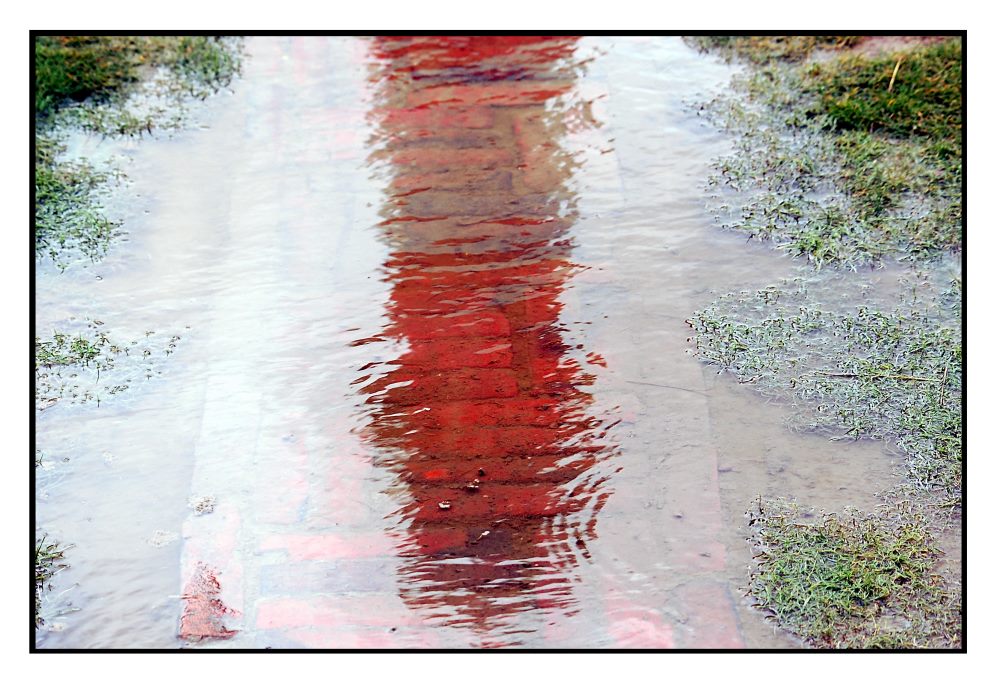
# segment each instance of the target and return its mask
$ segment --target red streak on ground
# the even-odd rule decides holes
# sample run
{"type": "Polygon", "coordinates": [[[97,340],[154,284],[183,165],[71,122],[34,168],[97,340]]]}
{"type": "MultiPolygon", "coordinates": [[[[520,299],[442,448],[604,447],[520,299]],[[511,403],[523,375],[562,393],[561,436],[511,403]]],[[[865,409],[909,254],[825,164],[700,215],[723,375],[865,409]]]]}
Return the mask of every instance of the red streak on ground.
{"type": "Polygon", "coordinates": [[[238,631],[227,629],[224,624],[225,616],[234,614],[219,598],[221,587],[216,577],[216,573],[205,564],[199,563],[194,574],[185,588],[182,597],[184,601],[184,609],[180,624],[180,637],[189,640],[200,640],[205,638],[224,639],[232,637],[238,631]]]}

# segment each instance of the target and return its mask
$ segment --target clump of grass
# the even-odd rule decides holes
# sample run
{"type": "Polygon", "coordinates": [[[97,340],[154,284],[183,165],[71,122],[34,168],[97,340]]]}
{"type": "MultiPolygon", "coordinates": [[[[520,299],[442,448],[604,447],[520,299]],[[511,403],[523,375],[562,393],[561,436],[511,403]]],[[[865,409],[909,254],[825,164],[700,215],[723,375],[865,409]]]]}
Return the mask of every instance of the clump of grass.
{"type": "Polygon", "coordinates": [[[702,359],[736,375],[741,383],[754,383],[764,392],[798,401],[801,422],[805,428],[831,433],[835,439],[877,438],[886,440],[907,456],[910,477],[918,486],[955,496],[962,488],[962,344],[952,316],[927,311],[901,308],[885,313],[867,306],[819,306],[813,302],[805,282],[726,295],[687,320],[693,331],[694,352],[702,359]]]}
{"type": "Polygon", "coordinates": [[[881,131],[899,138],[922,136],[939,141],[939,153],[954,157],[960,155],[962,123],[962,57],[961,42],[953,39],[914,50],[876,59],[856,57],[843,57],[835,61],[810,65],[806,70],[805,92],[818,96],[817,107],[834,120],[838,129],[861,131],[881,131]]]}
{"type": "Polygon", "coordinates": [[[38,36],[34,44],[35,68],[35,108],[37,113],[44,116],[49,114],[67,101],[79,102],[91,96],[105,97],[137,79],[133,53],[121,49],[121,41],[112,37],[80,36],[38,36]]]}
{"type": "Polygon", "coordinates": [[[50,367],[60,365],[80,364],[87,365],[99,355],[103,346],[107,344],[107,339],[102,335],[95,340],[89,340],[82,335],[72,338],[64,334],[56,333],[51,341],[43,341],[36,338],[36,369],[40,367],[50,367]]]}
{"type": "Polygon", "coordinates": [[[151,379],[162,373],[158,368],[165,357],[174,353],[181,337],[175,334],[167,339],[149,330],[142,339],[132,340],[128,345],[114,342],[103,328],[103,321],[89,321],[85,331],[74,333],[54,332],[51,339],[35,338],[35,399],[37,408],[42,411],[61,401],[80,403],[95,401],[99,405],[103,401],[123,393],[138,381],[151,379]]]}
{"type": "Polygon", "coordinates": [[[960,316],[962,311],[963,297],[963,277],[960,275],[951,279],[946,289],[942,295],[942,303],[956,316],[960,316]]]}
{"type": "Polygon", "coordinates": [[[34,561],[35,591],[34,611],[35,625],[40,626],[45,623],[40,613],[42,596],[47,586],[51,588],[48,581],[60,570],[67,566],[63,561],[65,552],[70,546],[65,546],[55,542],[46,543],[47,536],[43,535],[40,539],[36,540],[34,561]]]}
{"type": "Polygon", "coordinates": [[[54,139],[39,135],[36,139],[35,190],[35,249],[38,256],[49,256],[62,270],[77,256],[96,262],[106,254],[112,242],[120,233],[120,224],[107,218],[96,199],[97,192],[110,180],[110,173],[99,171],[85,161],[61,161],[57,158],[63,147],[54,139]]]}
{"type": "MultiPolygon", "coordinates": [[[[718,159],[708,185],[716,191],[715,215],[725,228],[742,231],[761,240],[773,240],[780,247],[819,266],[834,264],[851,268],[879,264],[887,257],[926,259],[960,247],[962,239],[962,183],[960,155],[961,99],[949,91],[943,98],[950,103],[921,115],[918,104],[930,99],[931,83],[954,78],[952,65],[960,49],[955,40],[905,53],[910,64],[907,108],[877,115],[878,105],[872,105],[845,119],[842,110],[862,92],[855,83],[869,83],[887,62],[853,58],[802,67],[772,63],[734,80],[734,93],[701,107],[716,124],[733,135],[734,153],[718,159]],[[877,127],[871,123],[878,115],[887,123],[877,127]]],[[[876,79],[870,88],[888,87],[876,79]]]]}
{"type": "Polygon", "coordinates": [[[167,62],[174,71],[182,76],[190,91],[194,94],[203,97],[228,85],[240,70],[240,55],[235,46],[225,43],[219,37],[196,36],[181,36],[167,62]]]}
{"type": "Polygon", "coordinates": [[[759,500],[748,512],[756,563],[750,574],[749,592],[758,605],[782,626],[819,648],[883,649],[961,648],[961,600],[934,572],[939,553],[920,514],[906,503],[888,506],[871,515],[855,511],[817,516],[788,502],[759,500]]]}
{"type": "Polygon", "coordinates": [[[687,42],[700,50],[717,52],[728,60],[743,59],[755,64],[765,64],[775,61],[784,61],[799,62],[807,58],[818,48],[842,49],[853,46],[861,39],[857,36],[747,36],[703,36],[686,38],[687,42]]]}
{"type": "MultiPolygon", "coordinates": [[[[227,85],[241,68],[239,46],[235,41],[209,36],[39,36],[34,40],[35,59],[36,113],[44,119],[61,108],[90,99],[96,103],[122,100],[142,78],[145,69],[158,67],[166,68],[174,78],[164,86],[168,90],[183,91],[203,97],[227,85]]],[[[137,117],[135,133],[151,125],[149,121],[140,121],[137,117]]]]}
{"type": "Polygon", "coordinates": [[[205,97],[225,86],[240,72],[241,44],[237,39],[203,36],[39,36],[35,38],[36,134],[35,182],[35,247],[37,256],[50,258],[63,270],[80,257],[96,262],[104,257],[117,236],[121,236],[120,224],[106,217],[97,198],[116,174],[100,171],[86,161],[60,160],[63,148],[56,138],[64,127],[78,127],[107,136],[138,136],[158,128],[179,127],[183,121],[186,98],[205,97]]]}
{"type": "Polygon", "coordinates": [[[138,136],[159,129],[180,128],[184,122],[187,100],[192,97],[203,99],[228,85],[239,72],[241,44],[237,40],[212,37],[173,36],[169,37],[125,37],[128,48],[136,53],[136,70],[145,76],[107,98],[91,98],[81,105],[63,108],[54,119],[105,135],[116,136],[138,136]]]}

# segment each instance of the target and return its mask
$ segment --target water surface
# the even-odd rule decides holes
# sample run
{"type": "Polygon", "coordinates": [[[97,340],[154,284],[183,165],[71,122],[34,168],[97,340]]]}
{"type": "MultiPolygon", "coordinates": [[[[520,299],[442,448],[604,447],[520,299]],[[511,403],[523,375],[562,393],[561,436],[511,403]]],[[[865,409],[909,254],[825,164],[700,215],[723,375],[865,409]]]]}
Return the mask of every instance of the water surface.
{"type": "Polygon", "coordinates": [[[800,495],[828,507],[874,503],[873,492],[894,482],[891,461],[875,443],[836,443],[786,430],[778,408],[708,370],[687,353],[687,316],[729,289],[763,287],[793,273],[797,263],[711,226],[702,189],[710,161],[726,144],[688,105],[725,84],[732,68],[691,50],[678,38],[258,38],[249,39],[245,72],[233,91],[205,103],[198,128],[136,144],[82,140],[80,150],[126,152],[132,181],[115,199],[130,236],[102,263],[65,272],[39,268],[36,311],[40,334],[73,318],[98,317],[123,336],[180,335],[176,350],[154,376],[100,406],[61,403],[38,414],[37,440],[47,464],[39,473],[38,524],[54,536],[76,544],[46,606],[50,629],[39,632],[40,647],[789,647],[741,598],[748,552],[741,514],[755,495],[800,495]],[[208,497],[212,512],[193,508],[208,497]]]}

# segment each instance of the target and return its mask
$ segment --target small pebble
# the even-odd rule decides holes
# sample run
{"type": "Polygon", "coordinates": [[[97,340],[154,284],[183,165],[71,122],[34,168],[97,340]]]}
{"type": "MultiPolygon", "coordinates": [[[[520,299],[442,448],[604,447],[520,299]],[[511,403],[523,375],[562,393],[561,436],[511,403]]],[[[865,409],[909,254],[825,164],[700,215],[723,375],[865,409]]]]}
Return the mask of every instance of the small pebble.
{"type": "Polygon", "coordinates": [[[208,514],[213,513],[216,503],[216,499],[212,496],[194,496],[188,500],[188,505],[198,516],[208,514]]]}

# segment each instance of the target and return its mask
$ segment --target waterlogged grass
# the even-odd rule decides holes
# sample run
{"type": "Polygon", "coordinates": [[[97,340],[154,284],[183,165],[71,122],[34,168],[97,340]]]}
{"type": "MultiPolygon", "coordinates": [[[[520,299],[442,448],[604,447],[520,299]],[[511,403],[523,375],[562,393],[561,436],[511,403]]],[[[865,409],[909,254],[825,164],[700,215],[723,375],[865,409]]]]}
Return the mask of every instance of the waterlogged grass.
{"type": "Polygon", "coordinates": [[[805,91],[818,97],[818,108],[835,120],[838,129],[885,132],[897,137],[924,136],[940,142],[940,153],[952,157],[960,155],[962,124],[962,51],[959,39],[953,39],[916,49],[876,59],[846,56],[831,62],[810,65],[806,70],[805,91]]]}
{"type": "Polygon", "coordinates": [[[704,105],[699,111],[732,135],[733,153],[715,161],[709,184],[714,193],[712,210],[720,224],[804,257],[818,267],[831,264],[849,268],[879,264],[891,258],[926,259],[959,248],[962,240],[961,157],[961,47],[955,40],[876,60],[852,57],[801,66],[770,61],[733,80],[733,92],[704,105]]]}
{"type": "Polygon", "coordinates": [[[64,148],[54,138],[38,137],[36,143],[35,186],[35,250],[38,257],[47,257],[64,270],[73,259],[82,258],[97,261],[104,257],[113,241],[121,233],[120,224],[107,218],[103,212],[97,197],[101,191],[113,178],[108,172],[99,171],[85,161],[62,161],[57,158],[64,148]]]}
{"type": "Polygon", "coordinates": [[[84,330],[75,333],[55,332],[49,339],[35,338],[35,407],[43,411],[59,402],[80,403],[94,402],[98,405],[127,391],[137,383],[155,378],[161,374],[160,367],[167,356],[173,354],[181,337],[177,335],[166,337],[151,330],[126,344],[114,341],[103,327],[102,321],[89,321],[84,330]]]}
{"type": "Polygon", "coordinates": [[[906,503],[886,507],[871,515],[855,511],[817,516],[785,501],[757,501],[748,513],[756,564],[750,573],[750,592],[758,607],[816,648],[885,649],[957,648],[961,646],[961,599],[934,571],[940,555],[920,514],[906,503]]]}
{"type": "Polygon", "coordinates": [[[835,439],[875,438],[885,440],[906,456],[910,478],[919,487],[942,492],[953,503],[962,489],[962,340],[948,302],[939,303],[935,308],[902,307],[886,312],[846,303],[866,300],[860,293],[833,304],[817,303],[805,281],[754,291],[745,291],[725,296],[689,318],[695,355],[735,375],[741,383],[753,383],[763,392],[796,401],[799,426],[828,433],[835,439]]]}
{"type": "MultiPolygon", "coordinates": [[[[140,136],[155,129],[181,126],[187,102],[193,97],[204,98],[228,84],[240,70],[240,40],[210,37],[40,36],[35,38],[35,248],[37,257],[50,259],[63,270],[79,258],[97,261],[104,257],[121,228],[105,216],[99,198],[119,173],[101,170],[86,160],[63,160],[66,129],[79,128],[106,136],[140,136]]],[[[175,351],[180,336],[157,336],[153,330],[140,335],[112,337],[97,319],[83,325],[67,321],[67,328],[35,341],[35,410],[42,411],[58,403],[98,403],[128,392],[132,386],[160,375],[159,365],[175,351]]],[[[35,627],[45,624],[43,602],[51,577],[66,565],[62,561],[67,547],[41,537],[35,544],[35,627]]],[[[35,469],[42,468],[42,450],[35,454],[35,469]]]]}
{"type": "MultiPolygon", "coordinates": [[[[229,84],[240,69],[239,45],[234,40],[205,36],[39,36],[35,38],[36,92],[35,108],[38,115],[44,118],[63,108],[90,99],[92,105],[117,101],[119,106],[151,68],[163,67],[175,78],[163,85],[166,89],[204,97],[229,84]]],[[[153,121],[136,119],[134,129],[113,131],[120,134],[137,133],[151,128],[153,121]]]]}
{"type": "Polygon", "coordinates": [[[35,626],[40,626],[44,624],[44,620],[40,614],[43,595],[46,589],[50,588],[49,581],[59,570],[67,567],[63,561],[65,552],[69,547],[56,542],[47,542],[47,536],[43,535],[40,539],[36,540],[34,559],[35,590],[34,611],[35,626]]]}
{"type": "Polygon", "coordinates": [[[227,43],[218,38],[199,36],[185,36],[179,38],[173,50],[169,64],[174,70],[182,76],[190,92],[196,96],[204,97],[217,90],[228,85],[239,71],[240,65],[240,58],[237,46],[232,43],[227,43]]]}
{"type": "Polygon", "coordinates": [[[740,59],[756,64],[765,64],[775,61],[788,61],[797,62],[807,59],[817,48],[839,48],[850,47],[858,43],[859,37],[855,36],[702,36],[686,38],[687,42],[700,50],[717,52],[729,60],[740,59]]]}
{"type": "Polygon", "coordinates": [[[875,59],[835,54],[856,41],[830,37],[717,37],[696,42],[699,47],[749,62],[752,68],[734,79],[732,91],[698,110],[731,135],[732,153],[717,160],[709,184],[718,223],[807,259],[813,267],[841,267],[773,287],[726,295],[691,317],[693,349],[701,359],[790,404],[797,428],[821,432],[834,440],[881,439],[906,457],[909,482],[883,496],[898,501],[869,515],[854,511],[820,517],[782,501],[758,502],[749,515],[757,564],[751,572],[749,592],[772,618],[813,646],[829,648],[949,648],[961,646],[961,598],[934,573],[940,559],[927,520],[949,529],[962,499],[962,277],[947,279],[947,253],[959,251],[962,241],[962,59],[960,41],[950,40],[875,59]],[[879,305],[858,268],[898,259],[909,260],[908,292],[898,304],[879,305]],[[808,62],[816,48],[826,48],[828,60],[808,62]]]}
{"type": "Polygon", "coordinates": [[[72,338],[64,334],[56,333],[51,341],[36,340],[36,367],[48,367],[75,364],[82,364],[87,365],[100,354],[103,346],[107,343],[107,339],[102,336],[96,340],[89,340],[82,335],[72,338]]]}
{"type": "Polygon", "coordinates": [[[90,96],[105,97],[138,79],[133,59],[127,51],[121,49],[121,39],[81,36],[36,36],[34,47],[35,63],[35,108],[37,113],[44,116],[68,101],[81,101],[90,96]]]}
{"type": "Polygon", "coordinates": [[[230,83],[240,70],[241,44],[238,39],[201,36],[39,36],[35,38],[36,136],[35,179],[35,245],[37,257],[50,259],[62,270],[78,260],[100,261],[121,232],[119,224],[105,216],[98,198],[120,174],[100,170],[85,160],[65,160],[59,139],[65,128],[79,128],[107,136],[138,136],[158,128],[175,128],[183,125],[186,103],[191,97],[204,98],[230,83]]]}
{"type": "Polygon", "coordinates": [[[169,37],[125,37],[127,51],[135,53],[135,72],[142,77],[108,97],[90,97],[80,106],[63,107],[51,120],[109,136],[139,136],[157,129],[174,129],[184,126],[188,100],[192,98],[203,99],[228,85],[240,70],[241,46],[239,40],[226,38],[173,36],[169,37]]]}

